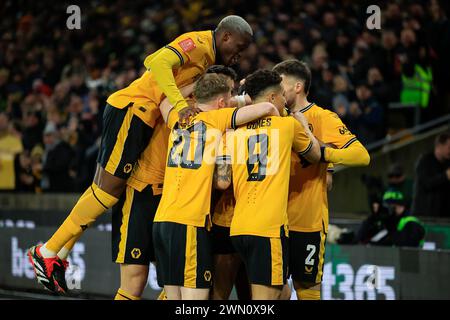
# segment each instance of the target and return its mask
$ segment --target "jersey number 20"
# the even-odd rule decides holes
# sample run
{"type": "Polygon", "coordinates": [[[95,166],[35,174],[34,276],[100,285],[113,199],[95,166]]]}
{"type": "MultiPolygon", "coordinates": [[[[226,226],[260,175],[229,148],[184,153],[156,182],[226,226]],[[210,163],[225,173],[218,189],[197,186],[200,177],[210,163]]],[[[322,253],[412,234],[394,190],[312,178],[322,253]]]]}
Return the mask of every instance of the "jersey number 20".
{"type": "Polygon", "coordinates": [[[170,167],[179,167],[189,169],[197,169],[201,167],[205,147],[206,135],[206,126],[203,122],[199,122],[192,126],[186,129],[177,128],[173,130],[176,136],[171,149],[170,149],[167,166],[170,167]],[[192,134],[196,132],[196,136],[194,145],[195,149],[194,154],[194,160],[188,160],[188,155],[190,154],[191,140],[192,134]],[[181,151],[179,147],[183,142],[183,145],[181,151]]]}

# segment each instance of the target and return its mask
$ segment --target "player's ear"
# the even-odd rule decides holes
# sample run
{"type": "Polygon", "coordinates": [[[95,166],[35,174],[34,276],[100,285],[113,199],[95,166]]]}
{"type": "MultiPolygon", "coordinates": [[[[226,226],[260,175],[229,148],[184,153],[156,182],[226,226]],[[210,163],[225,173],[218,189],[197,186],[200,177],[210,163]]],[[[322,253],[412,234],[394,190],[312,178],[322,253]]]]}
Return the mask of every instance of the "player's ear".
{"type": "Polygon", "coordinates": [[[273,103],[275,102],[276,94],[275,93],[271,93],[270,96],[270,102],[273,103]]]}
{"type": "Polygon", "coordinates": [[[226,106],[226,100],[224,96],[220,96],[217,101],[217,104],[219,109],[227,107],[226,106]]]}
{"type": "Polygon", "coordinates": [[[295,90],[296,94],[302,93],[300,92],[302,91],[304,86],[303,82],[299,81],[297,82],[296,82],[295,86],[295,90]]]}
{"type": "Polygon", "coordinates": [[[222,38],[224,42],[229,41],[231,37],[231,33],[227,31],[225,31],[222,38]]]}

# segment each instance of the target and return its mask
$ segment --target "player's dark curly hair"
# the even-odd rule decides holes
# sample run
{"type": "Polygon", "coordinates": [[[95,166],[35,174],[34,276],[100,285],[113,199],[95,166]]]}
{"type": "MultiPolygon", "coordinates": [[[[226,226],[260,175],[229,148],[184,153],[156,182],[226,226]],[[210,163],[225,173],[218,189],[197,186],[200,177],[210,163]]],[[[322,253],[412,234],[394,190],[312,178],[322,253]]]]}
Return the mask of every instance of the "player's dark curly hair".
{"type": "Polygon", "coordinates": [[[259,70],[246,77],[245,82],[245,91],[251,98],[253,100],[259,96],[263,91],[270,87],[279,86],[281,91],[281,86],[280,86],[282,79],[279,74],[273,71],[267,70],[259,70]]]}
{"type": "Polygon", "coordinates": [[[308,94],[310,88],[311,80],[311,72],[309,68],[305,62],[294,59],[289,59],[275,65],[272,70],[276,72],[281,75],[282,74],[293,77],[300,80],[304,81],[304,86],[305,94],[308,94]]]}
{"type": "Polygon", "coordinates": [[[230,78],[234,81],[238,80],[237,79],[237,75],[235,71],[231,68],[223,65],[211,65],[206,71],[206,73],[212,73],[221,74],[226,76],[230,78]]]}

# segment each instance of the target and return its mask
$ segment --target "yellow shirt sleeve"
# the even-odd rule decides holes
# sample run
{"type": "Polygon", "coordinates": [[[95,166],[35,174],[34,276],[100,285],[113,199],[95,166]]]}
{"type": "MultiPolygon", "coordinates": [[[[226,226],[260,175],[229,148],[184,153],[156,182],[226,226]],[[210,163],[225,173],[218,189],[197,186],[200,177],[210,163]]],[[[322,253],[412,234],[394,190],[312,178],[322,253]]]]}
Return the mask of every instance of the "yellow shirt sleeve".
{"type": "Polygon", "coordinates": [[[188,33],[180,36],[170,43],[145,59],[144,64],[147,70],[151,70],[153,76],[158,85],[176,111],[179,111],[188,106],[188,104],[182,95],[176,83],[173,73],[173,69],[177,69],[192,60],[198,61],[206,52],[206,47],[199,42],[199,37],[195,36],[195,33],[188,33]]]}
{"type": "Polygon", "coordinates": [[[179,118],[177,112],[173,109],[172,108],[167,119],[167,127],[171,129],[172,129],[179,120],[179,118]]]}
{"type": "Polygon", "coordinates": [[[182,95],[176,84],[172,69],[177,69],[180,65],[179,57],[171,50],[164,47],[158,54],[148,61],[144,63],[147,69],[151,70],[153,77],[162,91],[166,96],[171,104],[178,111],[188,106],[188,104],[182,95]]]}
{"type": "Polygon", "coordinates": [[[350,131],[344,124],[338,116],[338,115],[330,111],[326,110],[321,115],[322,126],[323,130],[322,141],[328,144],[334,145],[337,149],[329,148],[325,148],[324,153],[325,151],[324,157],[326,161],[334,164],[338,164],[350,166],[365,166],[369,164],[370,160],[370,156],[365,148],[350,131]]]}
{"type": "Polygon", "coordinates": [[[236,125],[235,123],[236,117],[236,113],[238,112],[238,108],[221,108],[223,109],[216,110],[214,114],[215,126],[218,129],[223,132],[230,128],[235,129],[236,125]]]}
{"type": "Polygon", "coordinates": [[[301,155],[305,154],[311,149],[313,144],[311,140],[307,135],[302,125],[296,120],[292,117],[289,118],[293,123],[293,129],[294,127],[293,136],[293,150],[301,155]]]}
{"type": "Polygon", "coordinates": [[[337,114],[326,109],[321,115],[322,128],[323,132],[321,139],[324,143],[329,144],[333,144],[337,148],[344,148],[348,146],[357,140],[356,136],[352,134],[348,128],[346,127],[337,114]]]}
{"type": "Polygon", "coordinates": [[[330,162],[336,164],[351,166],[367,166],[370,162],[370,156],[365,147],[357,140],[347,147],[342,149],[325,148],[324,155],[325,161],[330,162]]]}

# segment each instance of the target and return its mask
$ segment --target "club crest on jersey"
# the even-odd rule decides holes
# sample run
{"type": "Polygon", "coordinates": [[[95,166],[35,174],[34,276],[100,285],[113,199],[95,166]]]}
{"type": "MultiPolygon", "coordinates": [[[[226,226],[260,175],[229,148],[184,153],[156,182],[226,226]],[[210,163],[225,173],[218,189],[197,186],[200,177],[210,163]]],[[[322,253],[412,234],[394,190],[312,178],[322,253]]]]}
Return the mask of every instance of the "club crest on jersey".
{"type": "Polygon", "coordinates": [[[199,36],[197,36],[197,41],[202,44],[204,43],[204,41],[200,39],[202,38],[199,36]]]}
{"type": "Polygon", "coordinates": [[[179,42],[178,44],[184,52],[188,52],[196,48],[196,46],[194,42],[191,38],[188,38],[184,40],[179,42]]]}
{"type": "Polygon", "coordinates": [[[313,125],[310,123],[308,123],[308,126],[311,132],[311,134],[314,130],[313,125]]]}

